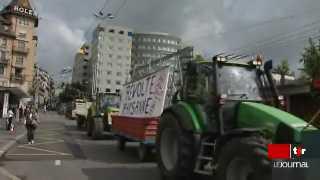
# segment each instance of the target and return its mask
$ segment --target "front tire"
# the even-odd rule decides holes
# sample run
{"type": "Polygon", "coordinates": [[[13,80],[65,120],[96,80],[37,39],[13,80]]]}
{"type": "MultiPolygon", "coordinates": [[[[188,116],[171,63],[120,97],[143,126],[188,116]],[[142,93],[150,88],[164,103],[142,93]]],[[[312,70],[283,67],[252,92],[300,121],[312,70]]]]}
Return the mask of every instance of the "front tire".
{"type": "Polygon", "coordinates": [[[193,175],[193,171],[195,162],[195,139],[192,133],[186,131],[179,125],[178,118],[171,113],[166,113],[161,116],[159,129],[157,135],[156,142],[157,162],[161,172],[162,177],[165,179],[188,179],[193,175]]]}
{"type": "Polygon", "coordinates": [[[92,138],[96,140],[102,137],[103,129],[103,122],[102,118],[94,118],[93,121],[93,127],[92,134],[92,138]]]}
{"type": "Polygon", "coordinates": [[[84,122],[83,118],[78,116],[79,117],[76,117],[77,124],[77,128],[80,129],[83,127],[84,122]]]}
{"type": "Polygon", "coordinates": [[[245,137],[239,138],[235,138],[231,140],[222,147],[218,156],[218,160],[217,179],[220,180],[271,180],[271,165],[270,161],[267,156],[267,142],[262,136],[257,135],[255,136],[245,137]]]}

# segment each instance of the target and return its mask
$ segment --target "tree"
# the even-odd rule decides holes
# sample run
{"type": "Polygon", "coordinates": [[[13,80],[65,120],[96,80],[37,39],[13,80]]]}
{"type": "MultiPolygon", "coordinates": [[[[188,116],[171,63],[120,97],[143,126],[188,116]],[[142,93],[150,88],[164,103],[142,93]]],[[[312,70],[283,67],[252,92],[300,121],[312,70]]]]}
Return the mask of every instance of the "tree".
{"type": "Polygon", "coordinates": [[[284,59],[286,60],[282,60],[279,65],[275,68],[273,72],[279,74],[280,74],[281,77],[280,82],[281,85],[284,85],[285,81],[285,76],[287,75],[291,75],[294,73],[291,73],[290,68],[288,61],[289,60],[284,59]]]}
{"type": "Polygon", "coordinates": [[[205,61],[205,58],[202,56],[198,54],[198,55],[195,56],[195,61],[205,61]]]}
{"type": "Polygon", "coordinates": [[[303,67],[302,71],[308,76],[310,80],[314,80],[320,78],[320,45],[315,43],[310,37],[309,42],[309,46],[305,48],[303,53],[302,55],[302,59],[299,61],[303,63],[303,67]]]}

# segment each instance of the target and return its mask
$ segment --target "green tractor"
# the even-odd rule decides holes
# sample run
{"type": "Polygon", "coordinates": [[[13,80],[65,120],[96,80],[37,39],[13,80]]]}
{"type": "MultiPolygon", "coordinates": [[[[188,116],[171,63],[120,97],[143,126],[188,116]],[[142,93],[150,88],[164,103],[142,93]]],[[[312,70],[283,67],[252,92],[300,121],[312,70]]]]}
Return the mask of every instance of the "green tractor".
{"type": "Polygon", "coordinates": [[[156,141],[157,162],[164,179],[189,179],[195,175],[211,176],[219,180],[250,180],[271,179],[271,162],[268,158],[267,147],[269,143],[300,143],[309,142],[313,135],[319,134],[318,129],[301,119],[281,110],[282,98],[278,94],[271,76],[272,61],[265,62],[263,69],[261,57],[249,61],[244,58],[228,58],[224,56],[215,56],[212,62],[191,62],[186,65],[182,86],[172,99],[172,105],[163,111],[160,120],[156,141]]]}
{"type": "Polygon", "coordinates": [[[95,101],[88,110],[87,123],[86,125],[87,135],[93,139],[100,139],[104,131],[109,132],[111,131],[112,122],[111,115],[118,114],[119,111],[120,97],[118,93],[99,93],[97,96],[95,101]]]}

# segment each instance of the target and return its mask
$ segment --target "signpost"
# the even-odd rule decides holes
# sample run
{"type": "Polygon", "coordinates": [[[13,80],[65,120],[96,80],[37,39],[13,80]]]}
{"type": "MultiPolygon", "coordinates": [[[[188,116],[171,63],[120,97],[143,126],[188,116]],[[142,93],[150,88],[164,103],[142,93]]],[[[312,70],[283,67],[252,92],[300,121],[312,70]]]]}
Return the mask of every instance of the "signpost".
{"type": "Polygon", "coordinates": [[[35,12],[31,9],[27,9],[22,7],[16,6],[14,6],[13,9],[13,11],[21,13],[32,16],[35,16],[35,12]]]}

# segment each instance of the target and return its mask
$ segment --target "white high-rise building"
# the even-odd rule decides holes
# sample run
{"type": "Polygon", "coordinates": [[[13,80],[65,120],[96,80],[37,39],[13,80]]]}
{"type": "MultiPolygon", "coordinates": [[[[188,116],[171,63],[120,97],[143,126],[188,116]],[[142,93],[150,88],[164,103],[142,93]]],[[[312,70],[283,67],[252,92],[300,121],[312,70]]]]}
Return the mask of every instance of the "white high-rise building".
{"type": "Polygon", "coordinates": [[[91,88],[91,92],[93,96],[99,93],[105,92],[112,93],[118,93],[121,91],[122,87],[129,79],[129,75],[131,64],[131,57],[132,35],[132,30],[128,28],[113,25],[99,24],[94,31],[93,36],[91,48],[91,58],[90,62],[91,66],[91,77],[89,81],[89,85],[91,88]]]}

